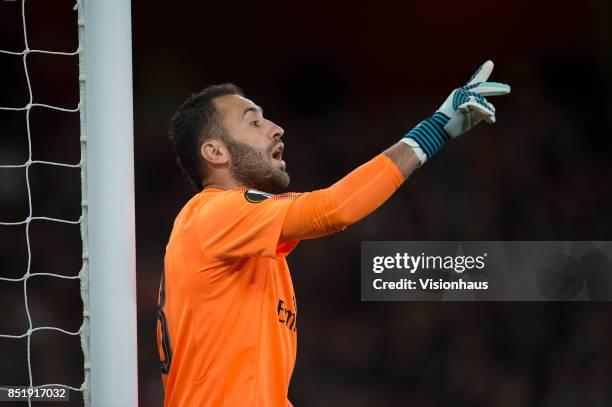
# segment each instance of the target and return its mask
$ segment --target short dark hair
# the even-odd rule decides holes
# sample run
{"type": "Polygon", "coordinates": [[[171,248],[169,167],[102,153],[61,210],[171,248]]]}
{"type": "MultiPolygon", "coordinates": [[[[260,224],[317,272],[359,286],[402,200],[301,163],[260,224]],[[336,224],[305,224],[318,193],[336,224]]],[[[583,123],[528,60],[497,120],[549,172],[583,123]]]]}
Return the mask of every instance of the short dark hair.
{"type": "Polygon", "coordinates": [[[178,165],[190,181],[194,189],[199,192],[203,189],[202,182],[207,175],[207,167],[200,152],[201,145],[207,140],[213,138],[222,138],[225,132],[221,125],[222,117],[216,109],[212,99],[227,95],[235,95],[244,96],[243,91],[236,85],[229,83],[222,84],[209,86],[197,93],[190,95],[173,116],[169,128],[169,136],[173,143],[176,151],[178,165]]]}

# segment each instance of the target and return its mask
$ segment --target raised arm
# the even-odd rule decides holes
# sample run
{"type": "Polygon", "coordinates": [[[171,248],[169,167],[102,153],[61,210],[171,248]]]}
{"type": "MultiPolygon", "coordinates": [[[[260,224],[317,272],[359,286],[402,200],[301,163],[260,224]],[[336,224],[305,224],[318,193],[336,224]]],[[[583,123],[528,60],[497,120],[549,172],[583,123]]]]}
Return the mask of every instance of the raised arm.
{"type": "Polygon", "coordinates": [[[362,165],[328,188],[303,194],[294,201],[286,214],[280,240],[296,240],[313,238],[333,233],[343,229],[366,216],[385,202],[413,172],[440,150],[450,139],[455,138],[469,130],[483,120],[490,124],[496,123],[495,108],[484,96],[495,96],[510,93],[509,85],[487,81],[493,69],[493,61],[487,61],[479,68],[466,85],[453,91],[439,109],[429,118],[421,122],[398,142],[370,161],[362,165]]]}

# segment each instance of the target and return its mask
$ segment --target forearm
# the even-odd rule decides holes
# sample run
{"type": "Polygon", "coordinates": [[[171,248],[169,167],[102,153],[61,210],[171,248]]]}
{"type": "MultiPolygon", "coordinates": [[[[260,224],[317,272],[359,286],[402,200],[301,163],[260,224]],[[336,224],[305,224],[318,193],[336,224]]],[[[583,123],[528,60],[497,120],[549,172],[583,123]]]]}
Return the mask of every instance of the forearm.
{"type": "Polygon", "coordinates": [[[380,206],[396,191],[406,178],[417,168],[420,162],[410,147],[403,143],[397,143],[375,158],[359,167],[328,188],[303,194],[293,202],[286,215],[281,236],[282,240],[308,239],[329,234],[341,230],[363,218],[380,206]]]}
{"type": "Polygon", "coordinates": [[[416,169],[420,167],[421,163],[412,147],[401,141],[396,143],[384,151],[383,154],[389,158],[397,167],[400,171],[405,179],[409,177],[416,169]]]}

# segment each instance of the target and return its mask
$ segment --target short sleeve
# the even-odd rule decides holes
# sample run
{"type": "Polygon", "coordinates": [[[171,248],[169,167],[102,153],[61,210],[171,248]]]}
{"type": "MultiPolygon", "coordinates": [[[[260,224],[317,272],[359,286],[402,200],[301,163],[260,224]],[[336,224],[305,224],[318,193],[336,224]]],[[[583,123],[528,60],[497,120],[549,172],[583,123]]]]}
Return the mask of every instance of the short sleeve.
{"type": "Polygon", "coordinates": [[[289,254],[296,245],[297,241],[279,243],[285,217],[293,199],[289,196],[285,197],[281,196],[253,195],[253,191],[238,190],[218,191],[209,199],[203,201],[198,211],[197,218],[197,226],[199,243],[204,255],[212,259],[221,260],[244,257],[265,257],[272,258],[283,257],[289,254]]]}

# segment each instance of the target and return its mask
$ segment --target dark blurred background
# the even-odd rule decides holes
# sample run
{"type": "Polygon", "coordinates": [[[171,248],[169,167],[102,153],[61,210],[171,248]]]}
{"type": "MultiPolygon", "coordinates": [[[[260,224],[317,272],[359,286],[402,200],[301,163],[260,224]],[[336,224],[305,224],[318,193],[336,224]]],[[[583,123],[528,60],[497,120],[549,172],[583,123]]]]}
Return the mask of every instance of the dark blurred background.
{"type": "MultiPolygon", "coordinates": [[[[291,191],[306,191],[327,186],[390,145],[434,110],[488,58],[497,63],[491,79],[511,84],[512,94],[496,100],[498,125],[481,125],[446,148],[419,171],[380,210],[344,232],[331,237],[301,243],[288,259],[300,308],[297,361],[289,396],[296,406],[594,406],[612,406],[612,310],[607,303],[361,303],[359,289],[359,253],[361,240],[612,240],[612,139],[610,2],[606,0],[565,1],[459,2],[170,2],[135,0],[133,4],[133,41],[139,362],[140,406],[161,406],[163,399],[155,336],[157,291],[166,242],[174,217],[193,192],[178,170],[165,129],[174,110],[191,93],[213,83],[233,82],[266,111],[266,116],[285,128],[285,156],[292,179],[291,191]]],[[[52,325],[76,331],[82,320],[78,281],[36,276],[26,286],[33,326],[52,325]]],[[[78,226],[35,221],[30,227],[31,271],[75,275],[80,267],[81,247],[78,226]]],[[[32,159],[77,163],[79,159],[79,115],[34,108],[29,112],[32,159]]],[[[74,0],[28,0],[25,10],[29,48],[74,51],[77,47],[74,0]]],[[[33,165],[29,172],[33,215],[78,219],[80,212],[79,170],[33,165]]],[[[79,338],[43,331],[32,335],[32,371],[34,383],[57,382],[79,386],[83,380],[79,338]]],[[[30,54],[27,60],[34,102],[74,108],[78,102],[77,58],[30,54]]],[[[29,157],[25,112],[0,111],[0,164],[24,163],[29,157]]],[[[0,169],[0,222],[24,220],[29,208],[24,169],[0,169]]],[[[27,269],[28,257],[24,225],[0,228],[0,276],[19,278],[27,269]]],[[[25,106],[30,99],[21,56],[0,55],[0,106],[25,106]]],[[[22,334],[27,328],[23,283],[0,282],[0,333],[22,334]]],[[[0,339],[0,384],[28,383],[26,340],[0,339]]],[[[24,44],[20,2],[0,1],[0,49],[22,51],[24,44]]]]}

